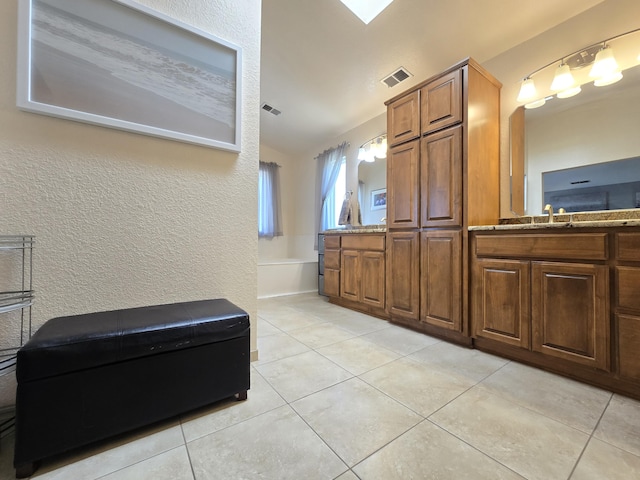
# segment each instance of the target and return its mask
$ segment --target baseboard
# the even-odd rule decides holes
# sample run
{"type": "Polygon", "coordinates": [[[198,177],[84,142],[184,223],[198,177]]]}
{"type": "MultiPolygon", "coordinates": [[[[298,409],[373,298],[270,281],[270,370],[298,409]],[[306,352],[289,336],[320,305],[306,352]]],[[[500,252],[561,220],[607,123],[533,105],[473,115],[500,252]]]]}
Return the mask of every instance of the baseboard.
{"type": "Polygon", "coordinates": [[[258,350],[254,350],[250,352],[250,362],[253,362],[258,361],[258,350]]]}
{"type": "Polygon", "coordinates": [[[279,297],[288,296],[307,293],[317,293],[317,288],[314,289],[299,291],[290,292],[259,296],[256,298],[261,299],[274,298],[279,297]]]}

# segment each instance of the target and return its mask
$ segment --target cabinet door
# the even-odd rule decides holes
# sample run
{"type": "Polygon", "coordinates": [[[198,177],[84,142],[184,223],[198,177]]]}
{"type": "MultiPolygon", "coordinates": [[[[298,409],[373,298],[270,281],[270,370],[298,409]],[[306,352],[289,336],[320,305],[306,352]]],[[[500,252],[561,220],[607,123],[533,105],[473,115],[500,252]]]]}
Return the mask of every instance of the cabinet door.
{"type": "Polygon", "coordinates": [[[608,371],[610,367],[609,349],[610,335],[609,300],[609,269],[604,265],[577,264],[546,262],[532,262],[532,350],[608,371]]]}
{"type": "Polygon", "coordinates": [[[640,350],[640,316],[621,314],[616,315],[618,345],[618,371],[621,376],[636,381],[640,381],[640,355],[637,354],[640,350]]]}
{"type": "Polygon", "coordinates": [[[391,316],[398,316],[418,321],[419,311],[419,232],[393,232],[388,234],[387,239],[387,301],[388,311],[391,316]]]}
{"type": "Polygon", "coordinates": [[[530,265],[529,261],[509,260],[478,259],[473,262],[470,293],[471,297],[471,326],[474,336],[487,338],[527,349],[530,349],[530,265]]]}
{"type": "Polygon", "coordinates": [[[421,111],[422,133],[428,133],[462,122],[462,70],[459,69],[441,77],[429,83],[421,89],[421,111]]]}
{"type": "Polygon", "coordinates": [[[421,257],[421,321],[436,326],[456,331],[462,331],[461,314],[461,305],[462,301],[461,292],[461,276],[462,272],[461,253],[461,232],[457,231],[422,232],[420,249],[421,257]]]}
{"type": "Polygon", "coordinates": [[[421,180],[421,223],[422,227],[449,226],[462,226],[462,126],[458,126],[427,136],[421,140],[420,168],[421,180]]]}
{"type": "Polygon", "coordinates": [[[360,285],[361,301],[366,304],[383,309],[385,305],[385,257],[384,252],[362,251],[360,260],[361,272],[360,278],[361,282],[360,285]]]}
{"type": "Polygon", "coordinates": [[[419,221],[418,215],[419,193],[419,139],[390,149],[387,161],[387,228],[417,228],[419,221]]]}
{"type": "Polygon", "coordinates": [[[340,297],[340,270],[329,269],[325,268],[324,277],[324,295],[331,297],[340,297]]]}
{"type": "Polygon", "coordinates": [[[388,145],[393,146],[407,141],[420,136],[420,91],[418,90],[401,98],[388,105],[387,112],[387,131],[388,145]]]}
{"type": "Polygon", "coordinates": [[[354,250],[342,250],[341,259],[341,297],[350,300],[355,301],[359,301],[359,278],[360,274],[359,261],[359,252],[354,250]]]}

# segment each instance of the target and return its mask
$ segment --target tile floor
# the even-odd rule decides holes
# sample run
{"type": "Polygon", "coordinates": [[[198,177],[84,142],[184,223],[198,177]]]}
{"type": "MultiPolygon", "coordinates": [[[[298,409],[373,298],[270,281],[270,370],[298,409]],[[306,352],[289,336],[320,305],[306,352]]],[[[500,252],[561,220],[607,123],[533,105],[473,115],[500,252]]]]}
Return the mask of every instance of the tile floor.
{"type": "MultiPolygon", "coordinates": [[[[599,480],[640,479],[640,402],[473,350],[463,348],[330,304],[314,293],[259,301],[258,336],[260,360],[252,364],[252,386],[247,402],[225,401],[171,421],[44,464],[33,478],[74,480],[291,479],[385,479],[543,479],[599,480]]],[[[12,436],[4,438],[0,449],[0,479],[12,478],[12,436]]]]}

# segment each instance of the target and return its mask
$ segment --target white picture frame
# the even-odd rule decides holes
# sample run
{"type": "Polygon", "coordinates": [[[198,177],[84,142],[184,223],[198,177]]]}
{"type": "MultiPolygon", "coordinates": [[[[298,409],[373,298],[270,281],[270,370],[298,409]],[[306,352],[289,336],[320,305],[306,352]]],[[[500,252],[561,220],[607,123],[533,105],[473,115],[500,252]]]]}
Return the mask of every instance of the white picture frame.
{"type": "Polygon", "coordinates": [[[17,91],[17,106],[22,110],[240,153],[241,123],[241,80],[242,52],[240,47],[130,0],[19,0],[17,91]]]}

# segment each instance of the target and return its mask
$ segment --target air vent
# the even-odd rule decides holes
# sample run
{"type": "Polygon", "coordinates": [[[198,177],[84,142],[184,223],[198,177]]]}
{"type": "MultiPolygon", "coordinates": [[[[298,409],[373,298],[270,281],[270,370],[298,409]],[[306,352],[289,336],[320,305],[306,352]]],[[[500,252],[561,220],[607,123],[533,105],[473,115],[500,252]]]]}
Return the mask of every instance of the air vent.
{"type": "Polygon", "coordinates": [[[404,68],[405,67],[401,67],[380,81],[385,84],[389,87],[392,87],[407,79],[413,75],[404,68]]]}
{"type": "Polygon", "coordinates": [[[261,108],[267,112],[268,112],[276,116],[280,115],[282,112],[279,110],[264,102],[261,108]]]}

